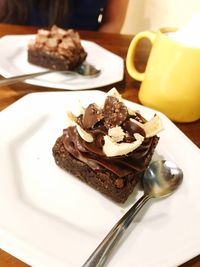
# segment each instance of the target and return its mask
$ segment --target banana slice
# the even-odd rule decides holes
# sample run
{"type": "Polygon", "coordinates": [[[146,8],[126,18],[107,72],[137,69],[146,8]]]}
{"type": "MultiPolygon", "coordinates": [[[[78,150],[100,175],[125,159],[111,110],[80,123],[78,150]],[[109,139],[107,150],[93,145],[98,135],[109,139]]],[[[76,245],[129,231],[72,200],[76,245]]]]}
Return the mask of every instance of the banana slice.
{"type": "Polygon", "coordinates": [[[117,98],[121,103],[123,100],[121,95],[120,95],[115,87],[112,88],[112,89],[107,92],[107,96],[111,96],[117,98]]]}
{"type": "Polygon", "coordinates": [[[71,125],[72,126],[78,125],[77,124],[77,118],[71,111],[67,111],[67,118],[71,125]]]}
{"type": "Polygon", "coordinates": [[[71,126],[76,126],[78,132],[82,139],[85,140],[85,141],[91,143],[89,142],[93,142],[93,137],[92,135],[88,133],[80,127],[77,123],[77,118],[72,112],[68,111],[67,113],[67,117],[71,124],[71,126]]]}
{"type": "Polygon", "coordinates": [[[159,133],[159,132],[163,130],[163,126],[161,121],[158,115],[156,115],[149,121],[148,121],[144,124],[143,125],[144,131],[145,129],[146,137],[148,138],[154,136],[159,133]]]}
{"type": "Polygon", "coordinates": [[[117,143],[113,141],[111,137],[107,136],[109,135],[104,136],[104,140],[103,151],[106,155],[107,157],[111,157],[125,155],[131,152],[137,148],[141,145],[144,139],[145,138],[141,135],[137,133],[134,135],[136,139],[137,140],[131,143],[117,143]]]}
{"type": "Polygon", "coordinates": [[[88,133],[84,130],[78,125],[76,127],[78,132],[82,139],[89,143],[93,142],[93,140],[94,140],[92,135],[88,133]]]}
{"type": "Polygon", "coordinates": [[[128,110],[128,114],[131,115],[135,116],[136,114],[137,113],[133,110],[129,108],[127,108],[128,110]]]}
{"type": "Polygon", "coordinates": [[[137,124],[145,131],[146,137],[147,138],[154,136],[164,129],[164,128],[161,121],[160,117],[157,115],[155,115],[152,119],[148,121],[143,124],[136,120],[131,118],[130,120],[137,124]]]}

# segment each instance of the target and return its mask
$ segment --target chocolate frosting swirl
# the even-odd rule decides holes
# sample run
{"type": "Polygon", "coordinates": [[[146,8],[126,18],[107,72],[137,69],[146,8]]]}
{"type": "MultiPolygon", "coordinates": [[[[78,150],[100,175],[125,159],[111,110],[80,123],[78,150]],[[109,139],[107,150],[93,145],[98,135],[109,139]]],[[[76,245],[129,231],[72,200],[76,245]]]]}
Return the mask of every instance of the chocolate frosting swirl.
{"type": "Polygon", "coordinates": [[[158,137],[154,136],[150,138],[144,138],[144,140],[140,146],[132,152],[122,156],[108,157],[104,154],[102,148],[104,144],[104,140],[103,136],[107,135],[110,125],[113,127],[120,126],[126,134],[123,141],[129,143],[135,141],[134,133],[138,133],[145,137],[145,132],[139,125],[130,120],[131,117],[143,123],[146,121],[138,112],[136,115],[129,115],[126,106],[116,98],[109,96],[105,102],[104,108],[100,110],[95,104],[91,104],[86,108],[85,113],[77,118],[77,123],[93,137],[93,142],[89,143],[81,138],[75,126],[67,127],[69,128],[63,130],[62,140],[66,150],[76,158],[85,163],[96,171],[103,168],[107,169],[114,173],[119,177],[123,177],[134,171],[143,171],[146,166],[146,157],[154,145],[158,137]]]}

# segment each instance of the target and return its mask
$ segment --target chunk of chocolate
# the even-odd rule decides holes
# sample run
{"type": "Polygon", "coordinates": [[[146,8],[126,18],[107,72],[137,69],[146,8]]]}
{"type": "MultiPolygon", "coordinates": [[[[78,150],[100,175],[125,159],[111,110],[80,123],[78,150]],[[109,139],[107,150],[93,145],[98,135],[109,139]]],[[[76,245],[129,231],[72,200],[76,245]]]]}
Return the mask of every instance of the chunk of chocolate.
{"type": "Polygon", "coordinates": [[[127,118],[128,116],[128,110],[126,106],[116,98],[111,96],[108,96],[106,99],[104,106],[103,112],[104,116],[104,125],[108,128],[110,128],[121,125],[127,118]]]}
{"type": "Polygon", "coordinates": [[[84,129],[94,128],[92,127],[103,118],[103,114],[101,110],[99,109],[98,109],[97,105],[93,104],[90,104],[85,110],[85,112],[83,116],[82,124],[84,129]]]}
{"type": "Polygon", "coordinates": [[[144,129],[141,128],[138,124],[133,122],[134,121],[127,120],[129,121],[125,121],[123,124],[123,129],[127,132],[132,135],[134,135],[134,133],[138,133],[145,137],[145,133],[144,129]]]}

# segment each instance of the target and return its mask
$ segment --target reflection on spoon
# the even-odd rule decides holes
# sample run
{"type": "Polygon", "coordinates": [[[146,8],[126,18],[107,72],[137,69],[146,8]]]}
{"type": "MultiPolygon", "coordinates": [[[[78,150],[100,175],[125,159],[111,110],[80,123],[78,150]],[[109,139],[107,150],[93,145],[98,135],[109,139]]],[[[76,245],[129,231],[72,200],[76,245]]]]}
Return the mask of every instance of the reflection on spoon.
{"type": "Polygon", "coordinates": [[[84,63],[80,65],[75,69],[73,71],[69,70],[64,71],[52,70],[48,70],[35,73],[28,74],[10,77],[11,78],[5,78],[0,80],[0,86],[5,86],[17,83],[29,79],[39,76],[52,73],[60,73],[68,75],[77,75],[82,77],[93,78],[98,76],[101,72],[102,71],[98,68],[86,62],[84,62],[84,63]]]}
{"type": "Polygon", "coordinates": [[[170,161],[161,160],[151,163],[145,172],[143,178],[144,195],[136,202],[116,224],[111,230],[105,238],[99,245],[84,264],[83,263],[82,267],[102,267],[104,264],[110,253],[117,242],[131,223],[139,211],[147,201],[151,198],[158,198],[165,197],[173,193],[178,187],[181,183],[183,179],[183,173],[181,169],[174,163],[170,161]]]}

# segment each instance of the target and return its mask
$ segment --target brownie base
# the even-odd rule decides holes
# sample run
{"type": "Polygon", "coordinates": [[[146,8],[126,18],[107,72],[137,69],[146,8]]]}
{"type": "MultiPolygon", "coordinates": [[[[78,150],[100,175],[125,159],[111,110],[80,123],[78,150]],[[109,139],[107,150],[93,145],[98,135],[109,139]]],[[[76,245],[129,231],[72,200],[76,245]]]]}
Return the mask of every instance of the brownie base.
{"type": "MultiPolygon", "coordinates": [[[[57,165],[63,169],[69,172],[81,180],[85,183],[97,190],[113,200],[120,203],[124,203],[132,192],[134,188],[142,176],[144,172],[135,171],[121,178],[112,172],[102,167],[100,170],[95,170],[91,169],[88,165],[73,157],[65,148],[62,141],[62,136],[57,139],[55,144],[52,149],[54,158],[57,165]]],[[[147,167],[150,161],[156,145],[159,140],[155,138],[151,151],[145,161],[145,164],[147,167]]]]}
{"type": "Polygon", "coordinates": [[[47,68],[60,71],[68,70],[72,70],[74,69],[84,61],[86,57],[86,55],[87,54],[83,53],[80,55],[75,55],[69,59],[65,58],[64,57],[49,53],[45,53],[44,51],[37,49],[29,49],[28,52],[28,61],[33,64],[36,65],[47,68]]]}

